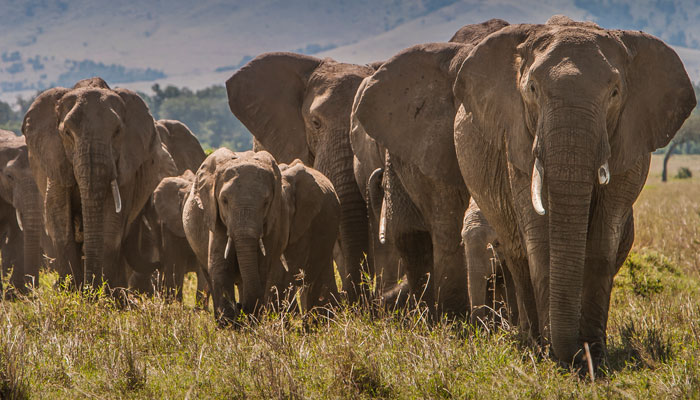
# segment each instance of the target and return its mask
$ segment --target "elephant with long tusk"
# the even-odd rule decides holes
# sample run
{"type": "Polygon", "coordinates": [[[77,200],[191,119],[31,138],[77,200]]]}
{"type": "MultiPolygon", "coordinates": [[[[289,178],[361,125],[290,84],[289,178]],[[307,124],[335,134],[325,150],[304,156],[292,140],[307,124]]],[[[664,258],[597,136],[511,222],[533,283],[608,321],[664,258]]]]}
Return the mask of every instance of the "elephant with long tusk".
{"type": "Polygon", "coordinates": [[[224,323],[235,320],[241,310],[247,314],[253,313],[270,303],[277,304],[274,294],[284,294],[289,286],[301,286],[301,306],[306,310],[334,301],[337,295],[332,258],[340,217],[339,201],[330,181],[321,174],[297,161],[289,165],[277,163],[267,151],[235,153],[223,148],[209,155],[197,172],[194,184],[185,202],[182,219],[187,238],[209,279],[217,321],[224,323]],[[302,269],[304,278],[301,283],[296,278],[302,269]],[[233,296],[238,285],[239,299],[233,296]]]}
{"type": "Polygon", "coordinates": [[[99,77],[80,81],[72,88],[57,87],[44,91],[35,99],[24,118],[22,132],[26,138],[30,164],[43,201],[46,229],[55,247],[57,268],[62,276],[71,275],[77,285],[106,283],[113,288],[126,286],[126,269],[122,252],[122,244],[129,229],[158,183],[160,166],[163,152],[154,121],[144,101],[134,92],[124,89],[112,89],[99,77]],[[76,241],[82,237],[82,245],[76,241]]]}

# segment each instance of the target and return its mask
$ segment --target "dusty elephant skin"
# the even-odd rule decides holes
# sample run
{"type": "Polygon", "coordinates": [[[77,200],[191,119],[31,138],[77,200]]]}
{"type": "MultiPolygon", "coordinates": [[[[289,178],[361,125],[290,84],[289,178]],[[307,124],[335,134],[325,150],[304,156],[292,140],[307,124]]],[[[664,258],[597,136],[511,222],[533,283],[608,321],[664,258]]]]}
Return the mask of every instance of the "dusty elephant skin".
{"type": "Polygon", "coordinates": [[[38,189],[30,170],[26,146],[24,137],[18,137],[12,132],[0,130],[0,228],[4,233],[2,248],[2,271],[4,275],[12,267],[12,275],[9,282],[20,292],[25,292],[29,287],[38,285],[38,273],[42,260],[41,237],[43,229],[41,199],[38,189]]]}
{"type": "Polygon", "coordinates": [[[158,182],[159,165],[163,151],[153,120],[143,100],[134,92],[124,89],[111,89],[100,77],[79,81],[72,89],[60,88],[49,89],[36,98],[24,118],[22,129],[27,141],[30,165],[43,200],[47,231],[55,247],[57,268],[61,275],[72,275],[77,285],[106,282],[113,288],[127,286],[121,246],[126,232],[141,210],[158,182]]]}
{"type": "Polygon", "coordinates": [[[204,294],[206,281],[201,272],[193,252],[186,240],[182,226],[182,207],[184,203],[184,197],[188,192],[194,179],[193,171],[197,170],[206,156],[195,135],[183,123],[173,120],[160,120],[155,123],[158,135],[166,151],[173,160],[174,166],[164,161],[159,176],[161,182],[147,202],[131,229],[124,245],[128,263],[141,265],[137,270],[141,271],[156,270],[154,274],[139,272],[132,273],[129,280],[129,287],[147,293],[153,292],[153,287],[164,290],[166,297],[182,300],[182,288],[185,272],[197,272],[198,278],[197,305],[206,306],[204,294]]]}
{"type": "Polygon", "coordinates": [[[306,309],[327,303],[337,296],[332,261],[333,246],[337,236],[340,212],[338,199],[329,180],[316,171],[306,167],[298,160],[290,165],[278,164],[267,151],[236,153],[222,147],[208,156],[197,172],[194,184],[186,200],[182,218],[185,233],[201,264],[206,266],[206,273],[212,292],[216,317],[219,322],[225,323],[236,319],[240,311],[251,314],[283,295],[287,287],[293,284],[301,268],[304,272],[302,306],[306,309]],[[238,302],[234,295],[234,285],[238,286],[238,302]]]}
{"type": "Polygon", "coordinates": [[[545,25],[511,25],[489,36],[470,51],[448,44],[422,45],[407,49],[382,66],[366,86],[357,115],[367,132],[403,160],[412,160],[424,173],[460,187],[465,184],[501,240],[516,287],[521,329],[551,344],[554,356],[565,364],[582,361],[582,343],[589,342],[596,363],[604,357],[606,328],[612,280],[630,249],[634,236],[632,206],[642,187],[649,168],[650,152],[668,143],[696,103],[692,87],[679,57],[660,40],[639,32],[604,30],[591,23],[576,23],[565,17],[554,17],[545,25]],[[438,125],[427,136],[423,127],[438,125]],[[371,109],[383,109],[382,115],[374,116],[371,109]]]}
{"type": "MultiPolygon", "coordinates": [[[[355,180],[353,169],[353,156],[349,136],[349,120],[353,98],[362,79],[372,74],[375,70],[369,66],[339,63],[329,59],[322,59],[291,53],[268,53],[259,56],[240,69],[226,83],[231,110],[256,138],[256,149],[264,149],[270,152],[278,162],[290,162],[296,158],[327,176],[333,184],[341,203],[340,243],[343,255],[342,260],[337,260],[344,288],[351,302],[358,299],[364,255],[368,253],[368,225],[366,204],[355,180]]],[[[387,275],[390,281],[401,277],[387,275]]]]}
{"type": "MultiPolygon", "coordinates": [[[[373,75],[362,82],[354,101],[352,119],[353,148],[357,154],[373,153],[383,161],[383,205],[385,222],[379,224],[389,242],[397,247],[406,270],[409,294],[428,303],[435,312],[460,316],[468,313],[469,305],[466,268],[461,243],[462,218],[468,203],[468,194],[463,185],[453,185],[454,181],[460,179],[458,165],[448,163],[454,156],[454,146],[451,138],[442,139],[432,132],[451,130],[455,112],[451,90],[453,83],[446,79],[436,80],[431,75],[444,74],[456,78],[460,60],[464,60],[473,44],[509,24],[501,20],[490,20],[480,24],[467,25],[459,30],[451,39],[460,43],[442,44],[453,52],[443,53],[437,64],[432,57],[397,56],[388,61],[373,75]],[[427,146],[412,149],[410,156],[406,149],[415,145],[412,141],[399,138],[409,129],[417,135],[438,138],[424,141],[427,146]],[[395,134],[396,143],[386,139],[395,134]],[[366,145],[375,141],[375,148],[366,145]],[[383,147],[389,152],[385,155],[382,151],[383,147]],[[361,139],[369,134],[370,139],[361,139]]],[[[374,209],[378,208],[379,201],[374,200],[374,209]]]]}

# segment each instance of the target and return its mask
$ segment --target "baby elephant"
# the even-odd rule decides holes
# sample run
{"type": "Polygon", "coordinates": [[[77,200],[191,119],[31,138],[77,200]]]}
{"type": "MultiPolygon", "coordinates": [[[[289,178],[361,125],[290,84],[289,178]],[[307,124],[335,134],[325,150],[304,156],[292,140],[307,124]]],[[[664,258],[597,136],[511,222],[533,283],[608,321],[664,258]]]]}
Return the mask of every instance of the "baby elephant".
{"type": "Polygon", "coordinates": [[[469,296],[471,305],[471,323],[484,323],[491,319],[492,312],[496,313],[493,317],[493,322],[498,322],[501,316],[513,321],[517,321],[517,311],[514,284],[502,253],[496,233],[485,218],[474,199],[471,199],[469,206],[465,213],[462,232],[468,275],[469,296]],[[506,312],[500,312],[505,308],[506,312]]]}
{"type": "Polygon", "coordinates": [[[307,167],[297,160],[288,166],[284,164],[278,165],[270,154],[264,151],[235,153],[222,147],[208,156],[197,171],[194,184],[185,202],[183,213],[183,224],[187,238],[205,271],[211,288],[216,318],[222,323],[234,320],[241,310],[249,315],[265,305],[303,275],[302,305],[305,310],[329,302],[337,295],[332,260],[333,246],[338,233],[340,210],[339,201],[330,181],[317,171],[307,167]],[[235,298],[234,285],[238,286],[238,304],[235,298]]]}

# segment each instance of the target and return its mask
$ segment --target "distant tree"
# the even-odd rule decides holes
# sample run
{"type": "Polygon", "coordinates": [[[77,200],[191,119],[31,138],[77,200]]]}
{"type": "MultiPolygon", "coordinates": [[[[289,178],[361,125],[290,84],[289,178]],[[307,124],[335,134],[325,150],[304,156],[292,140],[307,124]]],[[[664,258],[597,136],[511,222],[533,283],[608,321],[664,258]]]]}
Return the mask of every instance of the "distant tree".
{"type": "MultiPolygon", "coordinates": [[[[667,182],[667,165],[670,158],[677,150],[683,147],[687,147],[683,153],[695,153],[700,143],[700,112],[696,109],[684,123],[677,133],[665,152],[663,163],[662,176],[662,182],[667,182]]],[[[697,94],[698,91],[698,86],[695,86],[697,94]]]]}

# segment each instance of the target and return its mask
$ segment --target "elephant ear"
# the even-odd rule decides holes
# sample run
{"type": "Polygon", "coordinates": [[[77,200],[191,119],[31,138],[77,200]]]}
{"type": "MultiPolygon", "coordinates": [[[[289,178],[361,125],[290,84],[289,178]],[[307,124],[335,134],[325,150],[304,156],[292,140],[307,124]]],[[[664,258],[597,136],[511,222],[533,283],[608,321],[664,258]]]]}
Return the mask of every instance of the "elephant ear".
{"type": "Polygon", "coordinates": [[[306,235],[311,225],[323,206],[323,198],[327,191],[332,191],[332,184],[320,173],[303,165],[298,159],[286,169],[283,174],[284,179],[289,183],[288,201],[291,203],[289,207],[292,212],[290,220],[290,225],[289,244],[294,243],[306,235]]]}
{"type": "Polygon", "coordinates": [[[623,171],[632,167],[640,156],[667,145],[696,105],[694,90],[682,62],[675,51],[658,39],[645,33],[633,31],[612,31],[626,46],[630,55],[630,59],[625,73],[627,90],[626,101],[619,119],[617,133],[611,140],[611,167],[616,171],[623,171]]]}
{"type": "MultiPolygon", "coordinates": [[[[145,102],[135,92],[125,89],[119,88],[114,90],[122,99],[125,104],[125,114],[123,119],[124,127],[123,137],[119,151],[118,172],[118,178],[120,186],[132,181],[135,175],[147,161],[146,168],[152,168],[156,163],[156,157],[161,143],[157,134],[154,121],[145,102]]],[[[151,193],[159,181],[155,181],[149,189],[151,193]]],[[[153,175],[157,176],[157,171],[153,171],[153,175]]],[[[149,171],[140,171],[147,173],[149,171]]]]}
{"type": "Polygon", "coordinates": [[[501,19],[490,19],[490,20],[477,24],[465,25],[457,31],[449,41],[449,42],[453,42],[467,44],[476,45],[488,35],[501,29],[509,25],[509,23],[501,19]]]}
{"type": "Polygon", "coordinates": [[[533,25],[510,25],[489,36],[473,49],[469,56],[463,62],[454,85],[454,93],[457,100],[463,104],[468,117],[461,121],[471,134],[479,135],[491,148],[499,152],[507,150],[508,160],[523,172],[530,174],[534,160],[532,153],[533,138],[526,126],[525,112],[518,86],[521,65],[524,61],[518,51],[519,46],[525,41],[532,30],[533,25]]]}
{"type": "Polygon", "coordinates": [[[212,232],[214,232],[218,221],[218,204],[216,198],[216,187],[217,169],[219,162],[223,162],[224,158],[236,158],[236,154],[225,148],[220,148],[208,156],[202,163],[196,173],[192,189],[192,193],[195,201],[200,209],[203,210],[208,228],[212,232]]]}
{"type": "Polygon", "coordinates": [[[22,126],[22,133],[26,138],[30,162],[33,170],[39,169],[51,180],[67,186],[74,180],[72,165],[66,156],[58,130],[59,123],[58,104],[61,99],[70,89],[57,87],[45,91],[36,98],[25,115],[22,126]]]}
{"type": "Polygon", "coordinates": [[[179,174],[183,174],[186,169],[195,170],[200,166],[206,155],[195,135],[190,130],[186,125],[179,121],[173,120],[165,120],[161,119],[156,122],[156,126],[160,139],[166,146],[174,161],[179,174]]]}
{"type": "Polygon", "coordinates": [[[313,57],[291,53],[267,53],[257,57],[244,66],[226,81],[230,110],[245,125],[261,145],[273,155],[278,162],[289,162],[299,157],[305,164],[310,162],[310,153],[307,142],[305,125],[302,113],[302,107],[307,83],[314,70],[321,64],[321,60],[313,57]]]}
{"type": "Polygon", "coordinates": [[[365,84],[354,114],[368,135],[376,140],[392,154],[418,167],[423,174],[440,181],[455,184],[462,182],[455,151],[453,135],[453,123],[456,110],[452,91],[452,87],[458,66],[472,46],[452,43],[432,43],[408,48],[385,62],[365,84]]]}

